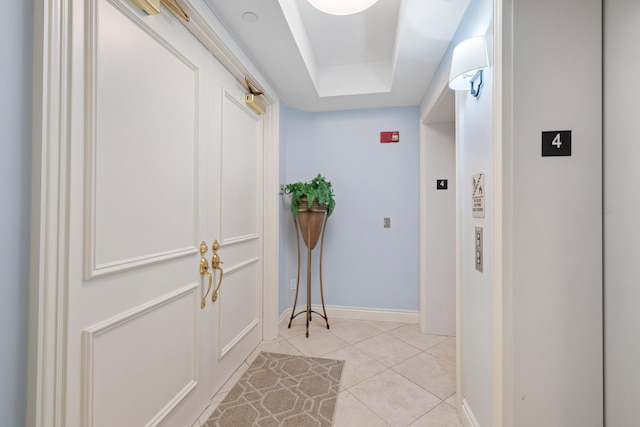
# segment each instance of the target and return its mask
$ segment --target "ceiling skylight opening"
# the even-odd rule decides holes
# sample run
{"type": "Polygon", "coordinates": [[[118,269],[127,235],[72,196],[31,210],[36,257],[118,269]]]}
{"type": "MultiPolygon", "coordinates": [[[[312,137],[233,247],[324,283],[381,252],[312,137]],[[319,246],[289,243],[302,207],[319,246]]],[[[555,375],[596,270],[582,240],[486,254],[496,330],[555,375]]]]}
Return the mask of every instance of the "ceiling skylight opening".
{"type": "Polygon", "coordinates": [[[377,0],[308,0],[310,4],[319,10],[325,13],[335,15],[349,15],[361,12],[367,9],[377,2],[377,0]]]}

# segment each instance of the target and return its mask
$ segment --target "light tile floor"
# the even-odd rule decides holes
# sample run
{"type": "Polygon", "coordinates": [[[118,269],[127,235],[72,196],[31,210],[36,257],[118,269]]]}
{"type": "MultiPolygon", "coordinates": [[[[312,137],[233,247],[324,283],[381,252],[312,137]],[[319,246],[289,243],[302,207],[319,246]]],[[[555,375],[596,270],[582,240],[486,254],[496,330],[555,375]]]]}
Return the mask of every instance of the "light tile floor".
{"type": "Polygon", "coordinates": [[[280,334],[276,340],[264,342],[253,352],[214,398],[212,403],[192,427],[202,426],[213,411],[261,351],[346,360],[333,427],[462,427],[455,405],[456,378],[455,357],[455,338],[451,337],[422,334],[417,326],[399,323],[334,319],[330,319],[331,330],[327,330],[321,319],[312,322],[309,338],[305,338],[304,319],[296,319],[289,330],[286,323],[280,326],[280,334]]]}

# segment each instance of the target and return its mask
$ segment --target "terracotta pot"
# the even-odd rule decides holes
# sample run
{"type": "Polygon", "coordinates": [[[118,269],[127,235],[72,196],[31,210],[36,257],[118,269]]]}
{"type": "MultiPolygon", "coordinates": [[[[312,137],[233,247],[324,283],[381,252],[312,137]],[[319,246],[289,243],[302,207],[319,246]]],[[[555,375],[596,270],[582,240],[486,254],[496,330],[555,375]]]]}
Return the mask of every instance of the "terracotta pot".
{"type": "Polygon", "coordinates": [[[308,205],[307,198],[303,197],[299,206],[298,213],[298,220],[305,245],[312,250],[314,249],[319,239],[327,208],[319,205],[316,199],[310,209],[308,205]]]}

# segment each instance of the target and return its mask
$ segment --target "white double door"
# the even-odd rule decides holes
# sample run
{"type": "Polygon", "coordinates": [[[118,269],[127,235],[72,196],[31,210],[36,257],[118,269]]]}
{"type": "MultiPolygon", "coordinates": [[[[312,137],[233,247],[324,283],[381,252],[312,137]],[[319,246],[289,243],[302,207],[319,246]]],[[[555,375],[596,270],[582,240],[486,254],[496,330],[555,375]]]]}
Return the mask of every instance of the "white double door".
{"type": "MultiPolygon", "coordinates": [[[[166,8],[160,16],[145,16],[127,0],[71,1],[69,116],[70,122],[68,163],[64,168],[69,184],[61,198],[68,202],[67,240],[65,306],[63,360],[55,360],[64,379],[55,399],[63,399],[63,426],[191,426],[217,390],[262,339],[262,118],[244,105],[244,88],[166,8]],[[209,294],[201,306],[209,279],[199,273],[201,240],[210,248],[204,256],[211,263],[213,240],[220,241],[219,255],[224,273],[216,303],[209,294]]],[[[221,274],[216,270],[212,286],[217,286],[221,274]]]]}

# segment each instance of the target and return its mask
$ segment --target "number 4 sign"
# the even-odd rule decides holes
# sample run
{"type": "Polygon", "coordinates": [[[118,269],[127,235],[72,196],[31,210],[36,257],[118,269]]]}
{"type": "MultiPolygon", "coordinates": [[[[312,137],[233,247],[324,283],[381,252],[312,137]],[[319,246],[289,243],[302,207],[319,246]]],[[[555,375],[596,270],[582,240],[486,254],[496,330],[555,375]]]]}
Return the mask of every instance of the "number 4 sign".
{"type": "Polygon", "coordinates": [[[546,131],[542,133],[542,156],[571,156],[571,131],[546,131]]]}

